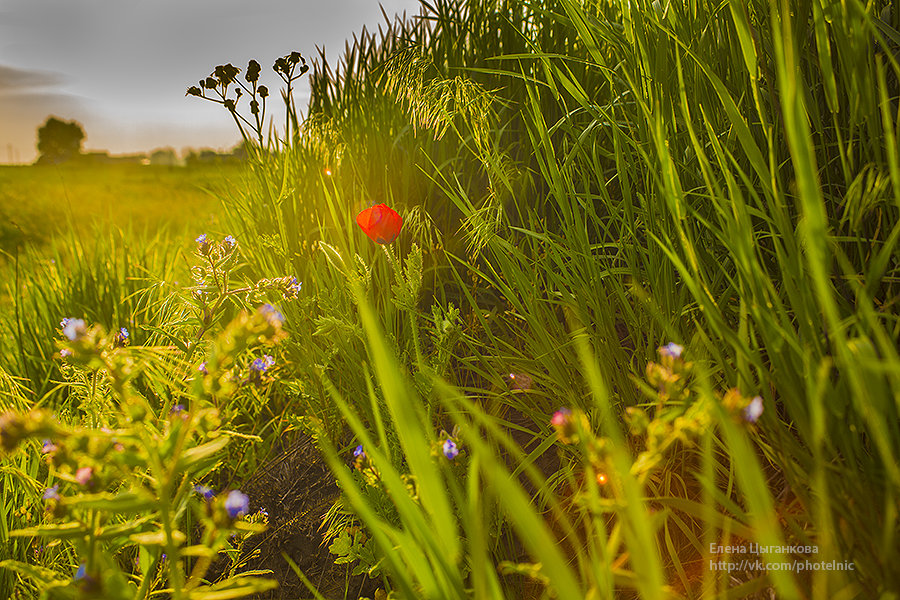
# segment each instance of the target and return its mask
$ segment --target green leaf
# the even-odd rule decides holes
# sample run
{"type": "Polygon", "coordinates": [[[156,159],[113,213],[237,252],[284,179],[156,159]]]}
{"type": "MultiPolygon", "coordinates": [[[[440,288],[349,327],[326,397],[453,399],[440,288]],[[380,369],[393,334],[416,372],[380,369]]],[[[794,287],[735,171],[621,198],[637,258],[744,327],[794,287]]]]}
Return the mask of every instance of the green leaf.
{"type": "Polygon", "coordinates": [[[198,588],[192,591],[188,597],[192,600],[227,600],[259,593],[276,588],[279,584],[273,580],[245,577],[241,576],[226,580],[215,585],[198,588]]]}
{"type": "Polygon", "coordinates": [[[339,535],[329,547],[329,552],[341,556],[345,556],[349,554],[351,547],[351,541],[348,533],[345,531],[339,535]]]}
{"type": "Polygon", "coordinates": [[[16,530],[10,532],[10,537],[55,537],[61,539],[69,539],[82,537],[88,534],[91,529],[87,526],[75,522],[58,525],[46,525],[16,530]]]}
{"type": "Polygon", "coordinates": [[[196,447],[189,449],[182,454],[178,462],[178,469],[183,471],[189,467],[214,456],[226,446],[229,442],[230,438],[226,436],[221,436],[211,441],[196,447]]]}
{"type": "MultiPolygon", "coordinates": [[[[130,535],[129,539],[143,546],[163,546],[167,544],[167,537],[164,530],[154,531],[130,535]]],[[[186,537],[180,530],[172,530],[172,538],[175,543],[179,545],[185,541],[186,537]]]]}
{"type": "Polygon", "coordinates": [[[118,494],[103,493],[83,495],[65,499],[66,506],[87,509],[93,509],[116,513],[135,512],[150,510],[156,507],[157,501],[154,497],[144,492],[130,491],[118,494]]]}
{"type": "Polygon", "coordinates": [[[153,332],[159,334],[184,353],[188,353],[189,349],[186,343],[178,337],[158,327],[147,325],[143,325],[141,328],[146,331],[153,332]]]}
{"type": "Polygon", "coordinates": [[[201,544],[186,547],[179,553],[184,556],[206,557],[211,558],[215,557],[218,553],[206,546],[201,544]]]}
{"type": "Polygon", "coordinates": [[[0,567],[6,568],[29,578],[42,587],[50,585],[66,584],[71,581],[71,577],[66,577],[55,571],[39,566],[13,560],[0,561],[0,567]]]}
{"type": "Polygon", "coordinates": [[[106,539],[118,536],[124,536],[145,528],[149,525],[154,517],[148,516],[138,519],[129,521],[122,523],[109,526],[102,528],[97,536],[98,539],[106,539]]]}

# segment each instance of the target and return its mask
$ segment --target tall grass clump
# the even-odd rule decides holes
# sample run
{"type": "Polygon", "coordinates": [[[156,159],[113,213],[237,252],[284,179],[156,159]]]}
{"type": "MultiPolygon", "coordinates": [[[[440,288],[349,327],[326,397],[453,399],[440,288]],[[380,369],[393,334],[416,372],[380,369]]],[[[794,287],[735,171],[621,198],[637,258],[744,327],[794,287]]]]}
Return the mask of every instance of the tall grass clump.
{"type": "Polygon", "coordinates": [[[702,355],[716,381],[761,394],[770,411],[758,440],[760,463],[783,482],[778,490],[750,489],[749,465],[734,468],[751,513],[767,505],[789,527],[812,531],[822,560],[853,556],[861,562],[856,573],[816,573],[811,588],[823,596],[856,584],[863,595],[877,595],[898,585],[887,565],[896,554],[897,442],[896,313],[889,301],[896,281],[897,204],[891,201],[897,162],[893,151],[897,67],[888,23],[859,4],[844,7],[779,3],[736,5],[636,3],[593,10],[566,2],[558,18],[570,20],[589,52],[587,57],[606,78],[613,97],[599,97],[570,77],[566,59],[540,47],[534,59],[546,65],[545,84],[533,92],[553,95],[579,117],[549,127],[535,105],[530,114],[536,151],[565,147],[565,162],[550,159],[541,171],[556,184],[563,213],[574,198],[603,210],[621,247],[637,254],[622,253],[635,297],[642,299],[677,338],[702,355]],[[597,172],[578,186],[576,175],[597,172]],[[613,184],[622,194],[608,193],[613,184]]]}

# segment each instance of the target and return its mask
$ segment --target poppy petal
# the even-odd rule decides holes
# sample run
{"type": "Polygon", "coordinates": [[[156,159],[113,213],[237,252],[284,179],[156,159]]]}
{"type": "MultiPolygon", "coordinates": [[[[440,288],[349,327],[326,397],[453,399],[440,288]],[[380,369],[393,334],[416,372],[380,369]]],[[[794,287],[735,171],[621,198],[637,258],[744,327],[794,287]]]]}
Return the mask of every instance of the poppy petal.
{"type": "Polygon", "coordinates": [[[357,217],[357,223],[367,236],[378,244],[388,244],[394,241],[402,228],[403,220],[398,213],[383,203],[368,208],[359,213],[357,217]]]}

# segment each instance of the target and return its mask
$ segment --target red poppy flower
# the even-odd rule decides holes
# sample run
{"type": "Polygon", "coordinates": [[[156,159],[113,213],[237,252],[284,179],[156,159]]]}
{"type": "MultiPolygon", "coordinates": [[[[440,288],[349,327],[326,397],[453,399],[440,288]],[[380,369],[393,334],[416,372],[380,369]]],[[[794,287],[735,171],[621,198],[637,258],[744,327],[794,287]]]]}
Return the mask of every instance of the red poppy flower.
{"type": "Polygon", "coordinates": [[[364,209],[357,217],[357,223],[368,237],[378,244],[388,244],[394,241],[403,226],[403,219],[398,213],[383,203],[364,209]]]}

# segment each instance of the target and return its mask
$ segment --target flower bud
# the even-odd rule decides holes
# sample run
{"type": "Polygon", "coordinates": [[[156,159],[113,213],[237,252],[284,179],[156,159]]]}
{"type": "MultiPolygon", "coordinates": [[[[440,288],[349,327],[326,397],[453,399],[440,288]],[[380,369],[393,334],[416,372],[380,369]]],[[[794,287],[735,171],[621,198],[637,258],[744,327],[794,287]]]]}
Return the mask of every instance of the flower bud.
{"type": "Polygon", "coordinates": [[[251,59],[248,64],[247,71],[245,75],[246,81],[252,83],[258,80],[261,68],[259,63],[255,60],[251,59]]]}

